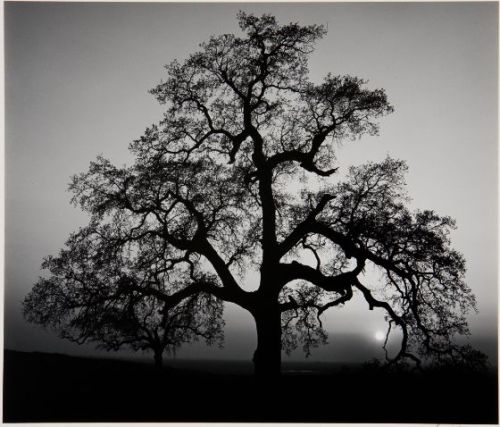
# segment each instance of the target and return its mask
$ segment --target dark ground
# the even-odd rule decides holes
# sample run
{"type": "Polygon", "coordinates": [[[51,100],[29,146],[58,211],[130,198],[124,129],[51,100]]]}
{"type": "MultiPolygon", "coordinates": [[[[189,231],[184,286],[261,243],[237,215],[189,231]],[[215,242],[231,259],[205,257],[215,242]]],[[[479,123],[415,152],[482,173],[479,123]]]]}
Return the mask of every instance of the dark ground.
{"type": "Polygon", "coordinates": [[[390,374],[364,368],[360,365],[342,366],[335,364],[284,364],[285,373],[278,384],[261,384],[250,375],[238,372],[248,371],[248,364],[227,362],[215,363],[177,362],[175,368],[166,367],[158,373],[151,364],[105,359],[78,358],[53,354],[20,352],[4,350],[4,395],[3,410],[4,422],[180,422],[308,422],[409,423],[496,424],[498,420],[498,387],[496,371],[482,374],[449,373],[439,372],[422,374],[408,373],[390,374]]]}

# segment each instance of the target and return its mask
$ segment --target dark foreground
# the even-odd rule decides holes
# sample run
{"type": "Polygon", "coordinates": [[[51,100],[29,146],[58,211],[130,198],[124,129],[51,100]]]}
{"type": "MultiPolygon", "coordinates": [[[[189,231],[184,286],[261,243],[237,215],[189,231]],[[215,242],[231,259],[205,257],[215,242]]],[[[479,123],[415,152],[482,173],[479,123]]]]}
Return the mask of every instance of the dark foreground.
{"type": "Polygon", "coordinates": [[[141,363],[101,359],[90,359],[40,353],[25,353],[6,350],[4,358],[4,422],[126,422],[310,422],[409,423],[496,424],[498,420],[498,389],[496,372],[487,374],[473,374],[436,372],[424,374],[406,373],[390,374],[358,366],[316,365],[316,371],[302,371],[299,365],[287,365],[287,371],[277,384],[262,384],[249,375],[233,373],[243,370],[228,362],[218,366],[218,373],[208,365],[200,363],[197,370],[187,369],[186,364],[171,368],[166,367],[159,372],[149,365],[141,363]],[[227,374],[219,373],[226,367],[227,374]]]}

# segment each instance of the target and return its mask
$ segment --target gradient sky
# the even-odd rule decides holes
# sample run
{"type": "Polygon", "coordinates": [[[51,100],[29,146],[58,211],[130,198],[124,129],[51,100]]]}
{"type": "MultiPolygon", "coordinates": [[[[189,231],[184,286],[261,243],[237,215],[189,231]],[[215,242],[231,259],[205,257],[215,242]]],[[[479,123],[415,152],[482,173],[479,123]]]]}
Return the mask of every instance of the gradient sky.
{"type": "MultiPolygon", "coordinates": [[[[337,154],[341,168],[371,160],[382,160],[387,154],[409,162],[408,189],[414,208],[429,208],[455,218],[459,229],[452,234],[453,245],[464,254],[468,265],[467,281],[477,296],[479,313],[470,317],[473,344],[494,357],[496,351],[497,321],[497,57],[498,6],[495,2],[467,3],[179,4],[5,3],[6,189],[5,348],[29,351],[52,351],[80,354],[92,352],[92,346],[81,347],[66,342],[22,320],[21,301],[42,273],[39,266],[44,256],[58,253],[70,232],[87,222],[87,216],[69,204],[70,194],[66,191],[70,176],[86,170],[90,161],[101,153],[119,165],[131,161],[126,146],[162,115],[162,109],[147,91],[166,76],[162,66],[176,58],[182,60],[212,34],[238,32],[235,16],[239,9],[257,14],[273,13],[281,23],[325,24],[329,34],[319,42],[310,62],[311,78],[318,82],[326,73],[355,75],[369,79],[371,88],[384,87],[396,112],[382,120],[380,135],[346,143],[337,154]]],[[[349,306],[329,312],[325,319],[330,335],[330,344],[312,354],[315,360],[364,360],[383,354],[373,334],[385,328],[381,310],[368,311],[365,302],[356,298],[349,306]]],[[[250,360],[256,341],[251,315],[228,303],[226,318],[226,345],[224,350],[195,345],[196,353],[208,358],[233,357],[250,360]]],[[[185,356],[193,355],[193,346],[180,353],[185,356]]]]}

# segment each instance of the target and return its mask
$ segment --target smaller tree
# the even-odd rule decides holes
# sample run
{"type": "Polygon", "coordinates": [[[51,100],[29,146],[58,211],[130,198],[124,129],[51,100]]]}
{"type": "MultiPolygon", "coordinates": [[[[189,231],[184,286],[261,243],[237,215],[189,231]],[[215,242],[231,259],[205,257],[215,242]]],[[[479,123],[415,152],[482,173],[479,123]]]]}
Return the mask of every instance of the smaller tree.
{"type": "Polygon", "coordinates": [[[56,257],[47,257],[41,266],[51,272],[50,278],[40,278],[23,302],[24,316],[29,321],[54,330],[63,338],[77,343],[96,342],[98,348],[117,351],[123,347],[128,347],[134,350],[152,350],[156,367],[161,367],[164,352],[173,353],[183,344],[203,339],[209,344],[222,344],[223,334],[222,304],[211,295],[204,293],[193,295],[174,305],[167,304],[164,289],[170,268],[174,270],[175,262],[161,265],[158,260],[151,257],[155,252],[153,247],[144,244],[141,251],[136,250],[135,266],[130,256],[131,246],[123,252],[128,252],[126,257],[115,248],[118,226],[107,225],[98,227],[93,224],[70,236],[66,248],[56,257]],[[137,291],[148,282],[148,294],[137,291]],[[105,258],[113,263],[104,263],[105,258]]]}

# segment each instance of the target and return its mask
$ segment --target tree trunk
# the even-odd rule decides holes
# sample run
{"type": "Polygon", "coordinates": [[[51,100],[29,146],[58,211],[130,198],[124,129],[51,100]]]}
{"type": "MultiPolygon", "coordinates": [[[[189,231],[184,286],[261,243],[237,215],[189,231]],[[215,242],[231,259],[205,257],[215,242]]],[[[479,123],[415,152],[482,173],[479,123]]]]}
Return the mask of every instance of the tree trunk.
{"type": "Polygon", "coordinates": [[[281,373],[281,313],[278,306],[266,309],[262,309],[253,314],[256,322],[257,336],[257,349],[255,350],[253,359],[255,375],[260,378],[270,379],[279,377],[281,373]]]}
{"type": "Polygon", "coordinates": [[[154,362],[155,366],[157,369],[161,369],[163,365],[163,350],[161,349],[153,349],[154,351],[154,362]]]}

